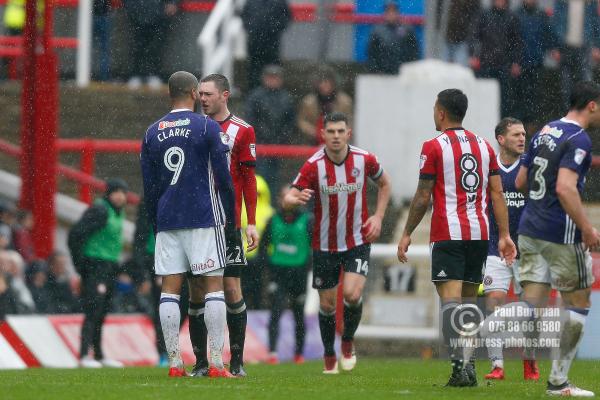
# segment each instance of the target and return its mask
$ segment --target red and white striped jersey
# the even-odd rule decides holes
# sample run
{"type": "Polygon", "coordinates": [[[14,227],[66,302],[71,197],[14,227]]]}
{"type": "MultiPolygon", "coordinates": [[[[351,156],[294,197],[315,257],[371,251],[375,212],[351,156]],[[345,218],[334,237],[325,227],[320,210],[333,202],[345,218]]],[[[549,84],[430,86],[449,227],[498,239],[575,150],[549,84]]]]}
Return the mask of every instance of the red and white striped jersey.
{"type": "Polygon", "coordinates": [[[306,161],[292,185],[300,190],[308,188],[315,191],[314,206],[315,221],[313,231],[312,247],[316,250],[334,252],[340,252],[348,250],[362,244],[367,243],[363,226],[368,218],[366,191],[367,185],[367,177],[376,180],[382,175],[383,170],[375,155],[354,146],[349,146],[349,151],[345,160],[339,165],[330,160],[323,148],[306,161]]]}
{"type": "Polygon", "coordinates": [[[239,229],[241,225],[241,218],[242,198],[244,182],[241,172],[241,164],[250,164],[254,165],[256,162],[256,141],[254,128],[248,123],[232,114],[223,121],[218,121],[222,129],[222,140],[224,144],[228,146],[230,150],[230,154],[228,158],[235,194],[235,209],[236,225],[239,229]]]}
{"type": "Polygon", "coordinates": [[[494,150],[486,140],[461,128],[447,130],[434,139],[424,142],[420,157],[420,179],[436,179],[433,191],[433,211],[430,236],[430,242],[449,240],[488,240],[488,226],[489,176],[497,174],[499,169],[494,150]]]}

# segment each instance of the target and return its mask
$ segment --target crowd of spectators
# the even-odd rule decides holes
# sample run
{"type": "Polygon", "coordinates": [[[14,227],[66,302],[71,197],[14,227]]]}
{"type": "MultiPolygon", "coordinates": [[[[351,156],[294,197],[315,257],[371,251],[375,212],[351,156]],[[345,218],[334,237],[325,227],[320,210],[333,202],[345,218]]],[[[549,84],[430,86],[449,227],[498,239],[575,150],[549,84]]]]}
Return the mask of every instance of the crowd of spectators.
{"type": "Polygon", "coordinates": [[[0,320],[9,314],[54,313],[69,313],[78,312],[80,308],[78,299],[79,291],[79,281],[76,275],[69,270],[69,260],[67,254],[57,251],[51,254],[46,260],[37,258],[34,251],[31,230],[33,226],[33,220],[30,211],[18,210],[13,204],[1,200],[0,205],[0,320]]]}

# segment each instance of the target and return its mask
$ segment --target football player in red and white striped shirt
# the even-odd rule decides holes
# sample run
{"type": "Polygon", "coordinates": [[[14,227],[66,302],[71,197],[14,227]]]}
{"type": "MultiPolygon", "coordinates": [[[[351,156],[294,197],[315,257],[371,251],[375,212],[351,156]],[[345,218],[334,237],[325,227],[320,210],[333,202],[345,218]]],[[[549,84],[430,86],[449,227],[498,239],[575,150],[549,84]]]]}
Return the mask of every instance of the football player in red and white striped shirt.
{"type": "Polygon", "coordinates": [[[491,198],[499,233],[498,247],[500,256],[510,265],[516,256],[516,248],[510,237],[508,226],[508,212],[504,197],[495,152],[486,140],[462,128],[462,122],[468,106],[468,100],[465,94],[457,89],[448,89],[439,93],[434,108],[435,129],[442,132],[439,136],[424,143],[420,158],[420,176],[417,190],[411,204],[406,226],[398,246],[398,258],[402,263],[407,261],[406,253],[411,242],[411,235],[423,217],[433,195],[433,211],[430,236],[432,264],[432,278],[442,302],[442,331],[454,369],[447,386],[476,386],[476,378],[473,363],[468,362],[464,369],[461,350],[452,343],[460,334],[461,326],[457,327],[455,321],[463,321],[465,316],[475,311],[483,320],[483,314],[474,304],[460,305],[468,299],[476,299],[479,285],[482,281],[482,271],[488,254],[488,202],[491,198]]]}
{"type": "Polygon", "coordinates": [[[343,370],[352,370],[357,362],[352,341],[362,315],[362,294],[368,272],[370,251],[370,244],[380,236],[382,220],[389,201],[391,188],[389,177],[373,154],[348,144],[351,134],[346,115],[339,113],[333,113],[325,116],[322,134],[326,146],[311,157],[303,166],[284,200],[284,207],[289,209],[305,205],[314,196],[313,261],[313,287],[319,291],[320,303],[319,322],[324,349],[325,374],[338,374],[337,358],[334,350],[335,330],[336,287],[339,282],[340,268],[344,269],[343,287],[344,307],[344,331],[342,337],[342,356],[339,361],[343,370]],[[369,217],[366,197],[368,178],[378,185],[377,207],[375,213],[369,217]]]}
{"type": "MultiPolygon", "coordinates": [[[[244,202],[248,221],[246,232],[248,251],[257,249],[259,238],[255,223],[257,196],[255,169],[256,157],[254,128],[240,118],[230,113],[227,105],[230,92],[229,80],[222,74],[211,74],[201,79],[199,88],[200,104],[204,113],[219,123],[222,129],[221,139],[230,148],[229,163],[235,194],[235,211],[236,227],[239,231],[236,244],[226,249],[227,258],[224,276],[224,287],[231,354],[230,371],[234,376],[246,376],[243,366],[243,355],[247,318],[246,305],[242,296],[241,277],[242,267],[247,266],[241,235],[241,220],[242,198],[244,202]]],[[[204,375],[206,360],[206,339],[203,315],[204,308],[202,296],[194,297],[195,290],[191,292],[193,298],[190,302],[190,335],[197,360],[192,376],[204,375]]]]}

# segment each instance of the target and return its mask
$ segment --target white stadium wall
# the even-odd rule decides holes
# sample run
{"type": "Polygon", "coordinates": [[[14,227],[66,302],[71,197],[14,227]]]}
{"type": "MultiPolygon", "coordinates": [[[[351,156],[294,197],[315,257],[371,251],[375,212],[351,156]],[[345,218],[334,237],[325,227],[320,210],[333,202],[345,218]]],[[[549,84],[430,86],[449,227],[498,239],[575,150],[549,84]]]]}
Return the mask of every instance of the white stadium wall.
{"type": "Polygon", "coordinates": [[[476,79],[470,69],[436,60],[425,60],[403,65],[399,75],[394,76],[372,75],[360,75],[356,81],[355,112],[355,144],[378,155],[384,167],[390,174],[392,178],[393,198],[397,201],[411,198],[416,188],[418,178],[420,149],[423,142],[437,136],[433,120],[433,107],[437,94],[442,90],[449,88],[458,88],[464,91],[469,99],[469,107],[464,123],[465,128],[489,140],[495,146],[493,131],[499,119],[500,99],[499,85],[495,80],[483,79],[476,79]]]}

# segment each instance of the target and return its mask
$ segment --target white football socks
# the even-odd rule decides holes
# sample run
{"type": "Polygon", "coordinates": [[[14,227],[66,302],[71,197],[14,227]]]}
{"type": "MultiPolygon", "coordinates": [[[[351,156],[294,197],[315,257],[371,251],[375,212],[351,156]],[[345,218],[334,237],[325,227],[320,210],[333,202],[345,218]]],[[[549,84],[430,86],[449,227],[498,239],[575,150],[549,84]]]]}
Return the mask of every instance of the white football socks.
{"type": "Polygon", "coordinates": [[[209,353],[210,351],[210,364],[215,367],[220,369],[224,367],[223,362],[222,353],[224,345],[226,320],[226,305],[223,291],[207,293],[205,299],[205,306],[204,319],[207,330],[209,353]]]}
{"type": "Polygon", "coordinates": [[[578,309],[577,311],[571,310],[563,310],[567,314],[567,318],[561,318],[563,325],[562,333],[560,337],[560,356],[553,360],[549,381],[552,385],[559,386],[567,382],[569,369],[577,351],[583,332],[588,309],[578,309]]]}
{"type": "Polygon", "coordinates": [[[180,296],[175,294],[161,293],[161,296],[159,304],[159,313],[163,335],[170,365],[170,367],[181,368],[183,367],[183,363],[180,352],[179,343],[180,317],[181,318],[179,305],[180,301],[180,296]]]}

